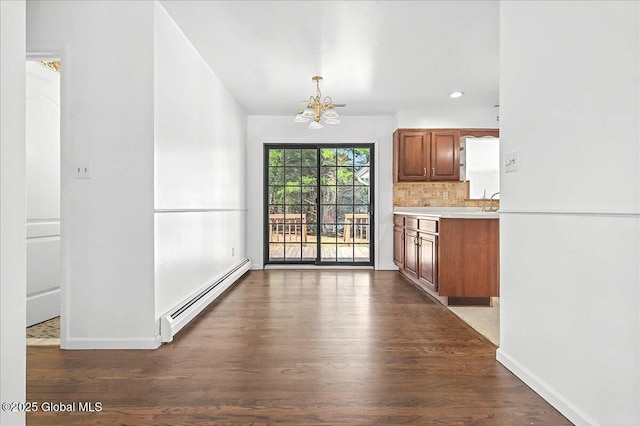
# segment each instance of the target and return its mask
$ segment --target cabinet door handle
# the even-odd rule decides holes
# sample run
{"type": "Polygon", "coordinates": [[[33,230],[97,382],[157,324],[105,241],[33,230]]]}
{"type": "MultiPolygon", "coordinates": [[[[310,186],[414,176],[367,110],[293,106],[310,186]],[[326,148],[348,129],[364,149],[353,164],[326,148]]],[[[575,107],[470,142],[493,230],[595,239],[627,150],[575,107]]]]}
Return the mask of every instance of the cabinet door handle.
{"type": "Polygon", "coordinates": [[[423,173],[423,176],[426,176],[426,172],[427,170],[425,166],[423,173]]]}
{"type": "Polygon", "coordinates": [[[435,176],[435,169],[436,168],[432,167],[432,176],[435,176]]]}

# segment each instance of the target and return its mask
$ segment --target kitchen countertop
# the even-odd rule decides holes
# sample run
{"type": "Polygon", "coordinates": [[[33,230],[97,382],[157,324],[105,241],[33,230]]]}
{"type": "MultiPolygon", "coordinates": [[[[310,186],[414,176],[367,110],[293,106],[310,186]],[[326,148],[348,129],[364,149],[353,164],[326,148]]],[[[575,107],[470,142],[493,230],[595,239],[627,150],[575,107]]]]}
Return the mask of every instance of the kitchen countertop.
{"type": "Polygon", "coordinates": [[[486,212],[478,207],[406,207],[396,206],[394,209],[394,214],[424,216],[428,216],[440,218],[453,218],[476,219],[499,219],[499,212],[486,212]]]}

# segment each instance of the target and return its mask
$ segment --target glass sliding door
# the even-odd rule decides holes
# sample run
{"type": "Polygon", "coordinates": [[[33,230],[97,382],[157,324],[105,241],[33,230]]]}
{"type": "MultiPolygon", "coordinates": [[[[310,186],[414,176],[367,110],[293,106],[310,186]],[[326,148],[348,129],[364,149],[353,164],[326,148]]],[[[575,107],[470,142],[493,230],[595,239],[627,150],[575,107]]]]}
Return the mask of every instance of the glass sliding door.
{"type": "Polygon", "coordinates": [[[267,222],[268,260],[278,262],[315,262],[317,254],[317,150],[305,148],[275,148],[267,150],[268,158],[267,179],[267,222]]]}
{"type": "Polygon", "coordinates": [[[370,167],[369,163],[371,149],[367,147],[322,147],[320,151],[320,207],[319,230],[321,238],[320,262],[353,263],[357,262],[368,263],[371,259],[371,218],[370,167]]]}
{"type": "Polygon", "coordinates": [[[372,219],[373,193],[372,145],[265,145],[265,263],[293,263],[373,265],[373,223],[372,219]]]}

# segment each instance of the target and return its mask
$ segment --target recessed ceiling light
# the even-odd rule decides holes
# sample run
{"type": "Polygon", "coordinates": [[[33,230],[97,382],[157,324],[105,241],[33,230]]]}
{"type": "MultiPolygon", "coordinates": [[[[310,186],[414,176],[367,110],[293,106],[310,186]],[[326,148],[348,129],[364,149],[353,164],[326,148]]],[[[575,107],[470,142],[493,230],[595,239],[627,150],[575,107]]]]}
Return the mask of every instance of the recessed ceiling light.
{"type": "Polygon", "coordinates": [[[452,98],[457,98],[462,97],[464,93],[459,91],[455,91],[457,92],[450,93],[449,96],[452,98]]]}

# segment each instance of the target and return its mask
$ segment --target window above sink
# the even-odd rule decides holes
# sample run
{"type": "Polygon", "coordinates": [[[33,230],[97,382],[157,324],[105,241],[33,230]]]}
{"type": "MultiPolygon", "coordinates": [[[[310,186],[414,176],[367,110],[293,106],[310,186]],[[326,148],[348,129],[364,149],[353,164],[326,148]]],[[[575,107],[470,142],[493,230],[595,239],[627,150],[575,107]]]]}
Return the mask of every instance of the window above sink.
{"type": "MultiPolygon", "coordinates": [[[[500,191],[500,159],[499,138],[495,137],[462,137],[460,142],[461,146],[461,158],[460,179],[469,181],[470,186],[469,193],[469,199],[490,199],[492,196],[500,191]]],[[[499,194],[494,196],[494,199],[499,199],[499,194]]]]}

